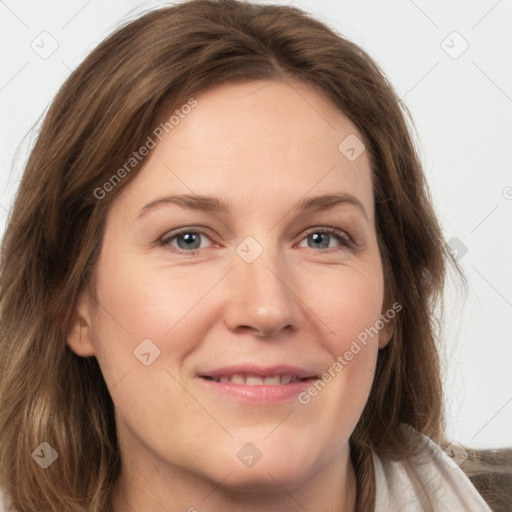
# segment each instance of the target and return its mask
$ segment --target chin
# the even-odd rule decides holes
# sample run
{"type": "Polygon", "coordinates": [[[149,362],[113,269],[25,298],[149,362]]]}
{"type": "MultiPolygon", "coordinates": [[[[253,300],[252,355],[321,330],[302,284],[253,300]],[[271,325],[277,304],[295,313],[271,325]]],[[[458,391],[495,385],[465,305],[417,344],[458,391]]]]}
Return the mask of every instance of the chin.
{"type": "Polygon", "coordinates": [[[225,479],[222,484],[223,487],[242,492],[282,492],[282,486],[290,491],[299,487],[325,465],[329,462],[331,455],[311,452],[311,449],[307,450],[307,443],[271,443],[267,441],[251,445],[237,445],[235,458],[228,455],[220,456],[215,460],[224,460],[226,464],[221,464],[217,467],[222,471],[216,471],[212,479],[218,481],[225,479]],[[250,456],[255,457],[251,462],[250,456]]]}
{"type": "Polygon", "coordinates": [[[236,468],[222,484],[224,488],[228,488],[234,491],[243,492],[265,493],[282,492],[284,486],[290,492],[299,487],[314,474],[312,468],[308,467],[293,467],[287,464],[282,464],[264,463],[261,460],[254,468],[236,468]]]}

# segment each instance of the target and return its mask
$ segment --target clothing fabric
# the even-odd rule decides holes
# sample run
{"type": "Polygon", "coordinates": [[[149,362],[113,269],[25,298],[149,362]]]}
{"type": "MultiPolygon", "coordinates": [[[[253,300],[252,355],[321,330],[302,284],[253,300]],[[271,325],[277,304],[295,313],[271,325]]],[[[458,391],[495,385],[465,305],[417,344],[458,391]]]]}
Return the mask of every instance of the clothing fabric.
{"type": "Polygon", "coordinates": [[[375,512],[493,512],[458,465],[465,459],[464,450],[455,444],[453,449],[454,457],[451,457],[430,439],[411,428],[409,435],[417,436],[424,450],[420,453],[403,461],[382,460],[373,452],[373,457],[376,481],[376,501],[375,512]]]}

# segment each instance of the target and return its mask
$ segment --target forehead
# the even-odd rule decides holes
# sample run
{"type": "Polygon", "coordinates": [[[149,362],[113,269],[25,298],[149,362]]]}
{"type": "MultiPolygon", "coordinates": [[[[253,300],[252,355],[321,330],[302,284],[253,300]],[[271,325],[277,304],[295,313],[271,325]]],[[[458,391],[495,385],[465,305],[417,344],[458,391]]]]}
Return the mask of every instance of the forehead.
{"type": "Polygon", "coordinates": [[[151,200],[150,194],[168,192],[193,193],[208,195],[223,195],[229,202],[243,202],[257,196],[260,206],[266,199],[270,205],[278,196],[281,202],[295,201],[303,196],[346,191],[357,196],[365,205],[369,214],[373,215],[371,176],[368,158],[364,150],[355,160],[352,153],[346,153],[347,146],[354,146],[358,153],[363,147],[361,135],[355,125],[324,96],[311,86],[303,83],[261,80],[242,83],[227,83],[195,96],[196,106],[181,110],[179,105],[160,113],[155,125],[164,125],[174,115],[172,125],[148,156],[143,168],[127,189],[136,187],[138,196],[151,200]]]}

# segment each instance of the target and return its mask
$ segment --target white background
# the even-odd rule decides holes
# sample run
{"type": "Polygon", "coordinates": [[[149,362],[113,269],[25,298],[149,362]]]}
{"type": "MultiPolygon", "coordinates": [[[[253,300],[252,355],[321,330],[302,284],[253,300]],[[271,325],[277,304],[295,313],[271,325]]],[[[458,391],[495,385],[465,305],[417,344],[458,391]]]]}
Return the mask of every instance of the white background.
{"type": "MultiPolygon", "coordinates": [[[[394,1],[296,0],[276,3],[289,4],[309,11],[367,50],[381,66],[410,110],[416,126],[422,157],[446,239],[456,238],[468,249],[460,261],[467,275],[469,284],[467,298],[450,286],[447,295],[448,310],[442,342],[447,412],[447,435],[453,440],[475,447],[512,446],[512,352],[511,333],[512,293],[512,254],[511,231],[512,205],[512,2],[508,0],[455,1],[399,0],[394,1]],[[467,43],[469,48],[459,56],[467,43]]],[[[35,1],[0,0],[1,73],[0,77],[1,141],[0,166],[0,235],[27,156],[30,139],[20,146],[29,130],[40,117],[69,73],[125,17],[165,3],[111,0],[35,1]],[[41,58],[30,46],[44,45],[46,49],[58,43],[56,51],[47,58],[41,58]]]]}

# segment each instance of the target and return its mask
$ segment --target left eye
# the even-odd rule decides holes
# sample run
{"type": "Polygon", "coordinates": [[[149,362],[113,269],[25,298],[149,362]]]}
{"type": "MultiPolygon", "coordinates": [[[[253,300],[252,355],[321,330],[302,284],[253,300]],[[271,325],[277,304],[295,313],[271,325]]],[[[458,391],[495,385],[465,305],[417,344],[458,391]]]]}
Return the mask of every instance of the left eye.
{"type": "Polygon", "coordinates": [[[309,233],[303,240],[311,241],[311,245],[307,244],[309,248],[317,248],[326,249],[334,247],[336,246],[331,244],[332,241],[336,241],[344,247],[351,248],[351,240],[344,232],[333,228],[327,229],[317,229],[309,233]]]}

